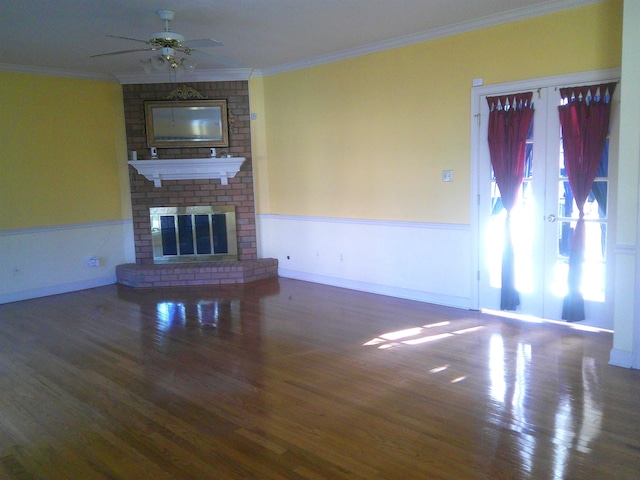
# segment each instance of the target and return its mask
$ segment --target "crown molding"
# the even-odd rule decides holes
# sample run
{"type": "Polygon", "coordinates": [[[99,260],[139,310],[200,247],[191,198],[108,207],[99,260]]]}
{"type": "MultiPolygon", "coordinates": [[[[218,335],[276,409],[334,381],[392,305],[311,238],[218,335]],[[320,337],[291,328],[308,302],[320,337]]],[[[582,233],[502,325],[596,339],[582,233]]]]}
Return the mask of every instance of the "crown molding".
{"type": "Polygon", "coordinates": [[[0,71],[25,74],[49,76],[95,80],[113,82],[117,82],[116,77],[110,74],[104,74],[92,72],[84,72],[67,70],[36,66],[0,63],[0,71]]]}
{"type": "Polygon", "coordinates": [[[603,2],[605,0],[553,0],[540,5],[530,6],[465,22],[421,32],[334,53],[319,56],[305,60],[262,69],[252,76],[269,76],[287,72],[321,65],[401,47],[429,41],[513,22],[603,2]]]}
{"type": "Polygon", "coordinates": [[[236,68],[209,70],[202,70],[186,74],[171,75],[166,72],[154,72],[150,74],[142,73],[104,74],[89,72],[83,72],[35,66],[0,63],[0,71],[37,75],[116,82],[123,84],[139,84],[172,83],[179,81],[201,82],[208,81],[225,81],[248,80],[254,71],[249,68],[236,68]]]}
{"type": "Polygon", "coordinates": [[[114,74],[120,84],[150,84],[165,83],[188,82],[204,82],[248,80],[252,74],[253,70],[249,68],[227,68],[229,69],[198,70],[188,73],[179,73],[175,75],[170,72],[153,72],[149,74],[144,73],[126,74],[114,74]]]}

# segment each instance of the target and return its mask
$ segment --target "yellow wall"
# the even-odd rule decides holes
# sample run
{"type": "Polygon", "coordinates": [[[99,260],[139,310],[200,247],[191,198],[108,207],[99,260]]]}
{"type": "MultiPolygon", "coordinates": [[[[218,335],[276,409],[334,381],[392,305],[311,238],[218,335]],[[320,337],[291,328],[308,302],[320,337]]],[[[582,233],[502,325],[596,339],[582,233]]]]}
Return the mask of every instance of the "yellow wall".
{"type": "Polygon", "coordinates": [[[123,218],[121,188],[118,169],[117,156],[127,153],[122,147],[125,143],[122,92],[120,85],[112,82],[63,78],[36,75],[0,72],[0,230],[7,230],[115,220],[123,218]]]}
{"type": "MultiPolygon", "coordinates": [[[[266,77],[251,84],[263,105],[266,137],[254,146],[254,156],[268,158],[268,192],[262,184],[257,196],[258,213],[468,224],[470,220],[470,91],[472,78],[483,77],[485,85],[539,77],[619,67],[621,60],[622,1],[616,0],[351,59],[266,77]],[[442,183],[440,174],[445,168],[454,170],[454,183],[442,183]]],[[[259,164],[255,175],[262,177],[259,164]]]]}

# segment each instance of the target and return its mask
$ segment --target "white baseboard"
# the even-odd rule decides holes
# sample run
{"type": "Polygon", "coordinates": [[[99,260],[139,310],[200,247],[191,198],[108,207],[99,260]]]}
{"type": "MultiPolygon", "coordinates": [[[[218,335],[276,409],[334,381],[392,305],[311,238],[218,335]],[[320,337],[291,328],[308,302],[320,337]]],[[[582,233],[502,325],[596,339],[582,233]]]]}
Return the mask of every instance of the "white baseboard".
{"type": "Polygon", "coordinates": [[[470,309],[470,303],[468,298],[450,296],[434,294],[427,292],[353,280],[286,269],[279,269],[278,273],[280,277],[288,278],[316,283],[354,290],[370,293],[400,298],[439,305],[465,309],[470,309]]]}
{"type": "Polygon", "coordinates": [[[66,293],[115,284],[116,282],[116,275],[107,275],[109,276],[94,278],[86,280],[32,289],[0,294],[0,304],[26,300],[42,297],[66,293]]]}
{"type": "MultiPolygon", "coordinates": [[[[626,368],[634,368],[633,359],[633,353],[629,351],[620,350],[615,348],[611,350],[609,364],[615,366],[626,368]]],[[[634,367],[638,369],[638,366],[634,367]]]]}

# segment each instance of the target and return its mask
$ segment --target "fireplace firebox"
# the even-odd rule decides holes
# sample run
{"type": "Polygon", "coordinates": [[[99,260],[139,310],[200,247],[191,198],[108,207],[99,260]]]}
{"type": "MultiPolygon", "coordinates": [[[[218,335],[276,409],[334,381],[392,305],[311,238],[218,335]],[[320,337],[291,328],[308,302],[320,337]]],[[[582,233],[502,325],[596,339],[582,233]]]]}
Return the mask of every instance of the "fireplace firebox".
{"type": "Polygon", "coordinates": [[[199,262],[229,260],[237,260],[236,220],[235,206],[189,206],[187,207],[156,207],[150,208],[150,215],[154,264],[199,262]]]}

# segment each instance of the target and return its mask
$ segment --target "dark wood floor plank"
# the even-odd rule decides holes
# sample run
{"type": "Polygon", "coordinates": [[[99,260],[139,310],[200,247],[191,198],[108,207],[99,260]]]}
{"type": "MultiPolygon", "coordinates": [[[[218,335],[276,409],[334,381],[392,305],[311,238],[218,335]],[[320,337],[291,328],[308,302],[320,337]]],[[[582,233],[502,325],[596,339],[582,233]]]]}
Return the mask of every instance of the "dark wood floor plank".
{"type": "Polygon", "coordinates": [[[407,478],[444,479],[635,479],[640,477],[640,372],[608,366],[612,334],[578,330],[565,325],[521,321],[286,279],[273,280],[226,288],[136,290],[116,285],[0,306],[0,477],[12,479],[191,479],[384,479],[407,478]]]}

